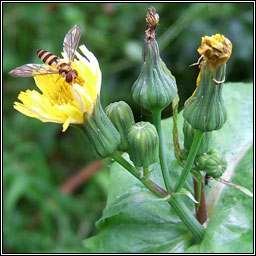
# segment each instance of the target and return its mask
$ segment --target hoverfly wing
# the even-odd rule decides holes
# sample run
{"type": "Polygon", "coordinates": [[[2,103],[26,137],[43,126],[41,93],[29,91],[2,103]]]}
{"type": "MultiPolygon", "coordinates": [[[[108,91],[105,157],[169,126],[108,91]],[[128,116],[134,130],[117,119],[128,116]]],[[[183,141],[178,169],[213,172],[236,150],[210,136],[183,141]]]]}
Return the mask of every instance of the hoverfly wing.
{"type": "Polygon", "coordinates": [[[63,50],[65,54],[68,58],[69,62],[72,62],[74,59],[75,53],[77,49],[81,36],[81,27],[78,25],[74,25],[76,26],[72,27],[66,35],[64,39],[63,46],[63,50]]]}
{"type": "Polygon", "coordinates": [[[50,66],[46,65],[34,64],[25,64],[10,71],[9,74],[10,75],[14,77],[31,77],[39,75],[53,74],[57,74],[58,72],[57,70],[53,70],[50,66]]]}

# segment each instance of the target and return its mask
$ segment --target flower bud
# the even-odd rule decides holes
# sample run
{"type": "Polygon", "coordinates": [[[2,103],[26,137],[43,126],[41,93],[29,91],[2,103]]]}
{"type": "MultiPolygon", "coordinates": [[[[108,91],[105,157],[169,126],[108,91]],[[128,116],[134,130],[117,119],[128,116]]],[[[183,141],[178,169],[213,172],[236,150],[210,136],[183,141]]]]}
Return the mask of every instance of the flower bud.
{"type": "MultiPolygon", "coordinates": [[[[188,150],[190,150],[190,149],[192,145],[195,131],[189,123],[185,120],[184,121],[183,127],[184,139],[184,148],[188,150]]],[[[204,153],[209,152],[212,146],[212,133],[210,132],[205,132],[201,141],[201,143],[198,150],[197,155],[200,155],[204,153]]]]}
{"type": "Polygon", "coordinates": [[[156,110],[162,110],[171,103],[175,96],[177,92],[177,88],[175,79],[167,68],[164,63],[161,59],[159,55],[159,51],[157,41],[153,38],[147,39],[146,37],[145,41],[143,53],[143,60],[141,72],[138,78],[133,85],[132,90],[133,98],[135,102],[144,108],[152,112],[156,110]]]}
{"type": "Polygon", "coordinates": [[[225,76],[225,64],[216,69],[214,76],[210,66],[208,63],[203,63],[201,69],[200,82],[194,94],[188,100],[185,104],[183,115],[185,120],[189,122],[193,128],[205,132],[221,129],[225,122],[227,118],[226,108],[225,107],[222,96],[222,84],[217,84],[213,81],[214,77],[220,80],[224,80],[225,76]]]}
{"type": "Polygon", "coordinates": [[[159,141],[158,134],[155,127],[151,123],[147,122],[141,122],[137,123],[131,127],[128,133],[128,138],[130,149],[130,159],[134,162],[135,166],[140,167],[147,167],[158,160],[158,155],[159,141]]]}
{"type": "Polygon", "coordinates": [[[229,40],[220,34],[209,37],[207,36],[202,38],[202,43],[198,50],[199,53],[203,59],[200,65],[200,72],[197,81],[197,87],[195,91],[185,104],[183,115],[193,128],[205,132],[221,129],[227,119],[227,115],[222,96],[222,87],[225,80],[226,64],[225,62],[229,59],[232,51],[232,45],[229,40]]]}
{"type": "Polygon", "coordinates": [[[129,148],[128,140],[127,138],[128,130],[129,130],[131,126],[135,124],[134,117],[131,109],[128,104],[123,101],[119,101],[111,104],[107,106],[105,110],[108,117],[116,128],[119,133],[121,136],[121,142],[118,148],[119,151],[126,152],[129,148]]]}
{"type": "Polygon", "coordinates": [[[88,140],[91,147],[92,153],[95,157],[101,159],[106,157],[110,155],[116,151],[121,142],[120,134],[119,133],[109,119],[102,108],[101,104],[99,99],[97,99],[93,114],[91,115],[87,113],[84,114],[84,124],[82,128],[88,140]]]}
{"type": "Polygon", "coordinates": [[[227,163],[225,159],[220,153],[220,152],[215,149],[213,149],[207,154],[203,154],[197,157],[195,162],[197,169],[202,170],[206,172],[212,177],[216,179],[222,176],[225,171],[227,167],[227,163]]]}

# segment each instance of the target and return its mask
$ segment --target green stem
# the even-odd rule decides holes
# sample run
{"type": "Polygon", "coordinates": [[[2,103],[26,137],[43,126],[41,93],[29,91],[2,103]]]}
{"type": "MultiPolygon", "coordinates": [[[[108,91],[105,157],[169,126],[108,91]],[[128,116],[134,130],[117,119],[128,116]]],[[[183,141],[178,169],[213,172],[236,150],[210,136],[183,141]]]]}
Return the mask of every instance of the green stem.
{"type": "Polygon", "coordinates": [[[168,192],[169,193],[171,193],[172,189],[171,188],[171,181],[168,168],[167,161],[165,154],[164,145],[162,136],[161,121],[161,111],[154,111],[156,112],[152,112],[153,120],[155,126],[157,130],[159,137],[159,156],[162,173],[165,185],[168,192]]]}
{"type": "MultiPolygon", "coordinates": [[[[202,226],[200,224],[187,208],[178,197],[179,196],[172,193],[170,198],[167,201],[173,208],[176,213],[191,232],[195,238],[196,242],[200,243],[202,241],[204,230],[202,226]]],[[[140,178],[140,174],[135,167],[134,167],[127,161],[117,152],[114,152],[110,157],[112,158],[121,165],[125,168],[134,176],[139,180],[152,192],[157,196],[163,198],[168,196],[168,193],[149,179],[148,180],[140,178]]]]}
{"type": "Polygon", "coordinates": [[[175,211],[180,218],[187,227],[190,230],[194,237],[196,242],[199,243],[202,241],[204,233],[204,229],[202,226],[191,213],[188,209],[178,197],[180,196],[178,195],[173,193],[171,197],[168,201],[168,202],[175,211]]]}
{"type": "Polygon", "coordinates": [[[144,179],[149,180],[149,176],[150,172],[149,174],[149,168],[147,167],[143,167],[143,173],[144,179]]]}
{"type": "Polygon", "coordinates": [[[179,192],[182,188],[187,178],[188,174],[189,174],[195,159],[197,153],[202,139],[204,134],[204,133],[198,130],[195,130],[195,132],[192,145],[190,149],[189,154],[187,159],[183,170],[181,176],[180,176],[178,181],[175,186],[174,191],[175,192],[179,192]]]}
{"type": "Polygon", "coordinates": [[[160,197],[165,197],[169,194],[167,192],[152,181],[149,179],[143,179],[140,174],[135,167],[134,167],[127,161],[126,161],[117,151],[110,155],[111,159],[112,158],[121,165],[125,168],[134,176],[138,179],[152,192],[157,196],[160,197]]]}

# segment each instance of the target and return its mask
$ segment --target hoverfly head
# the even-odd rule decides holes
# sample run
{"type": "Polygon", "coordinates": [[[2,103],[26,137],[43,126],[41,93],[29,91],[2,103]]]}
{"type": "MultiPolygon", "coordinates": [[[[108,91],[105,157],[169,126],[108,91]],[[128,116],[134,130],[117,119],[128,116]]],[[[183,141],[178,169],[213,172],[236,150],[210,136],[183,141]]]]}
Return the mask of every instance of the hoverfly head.
{"type": "Polygon", "coordinates": [[[78,77],[78,72],[75,70],[71,70],[71,71],[67,73],[65,79],[67,83],[70,83],[78,77]]]}

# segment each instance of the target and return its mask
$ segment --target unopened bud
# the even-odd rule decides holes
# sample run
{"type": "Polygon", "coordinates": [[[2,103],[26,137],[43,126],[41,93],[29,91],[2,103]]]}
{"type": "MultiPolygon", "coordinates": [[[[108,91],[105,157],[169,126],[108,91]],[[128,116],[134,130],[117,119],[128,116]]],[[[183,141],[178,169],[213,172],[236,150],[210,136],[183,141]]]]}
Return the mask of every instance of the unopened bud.
{"type": "Polygon", "coordinates": [[[129,130],[131,126],[135,124],[134,117],[131,109],[129,105],[123,101],[119,101],[111,104],[107,106],[105,110],[108,117],[116,128],[119,133],[121,137],[121,142],[118,148],[119,151],[126,152],[128,151],[129,147],[127,136],[129,130]]]}
{"type": "Polygon", "coordinates": [[[158,160],[158,155],[159,141],[158,134],[155,127],[151,123],[147,122],[141,122],[137,123],[131,127],[128,133],[128,139],[130,147],[130,159],[134,162],[135,166],[140,167],[147,167],[158,160]]]}

